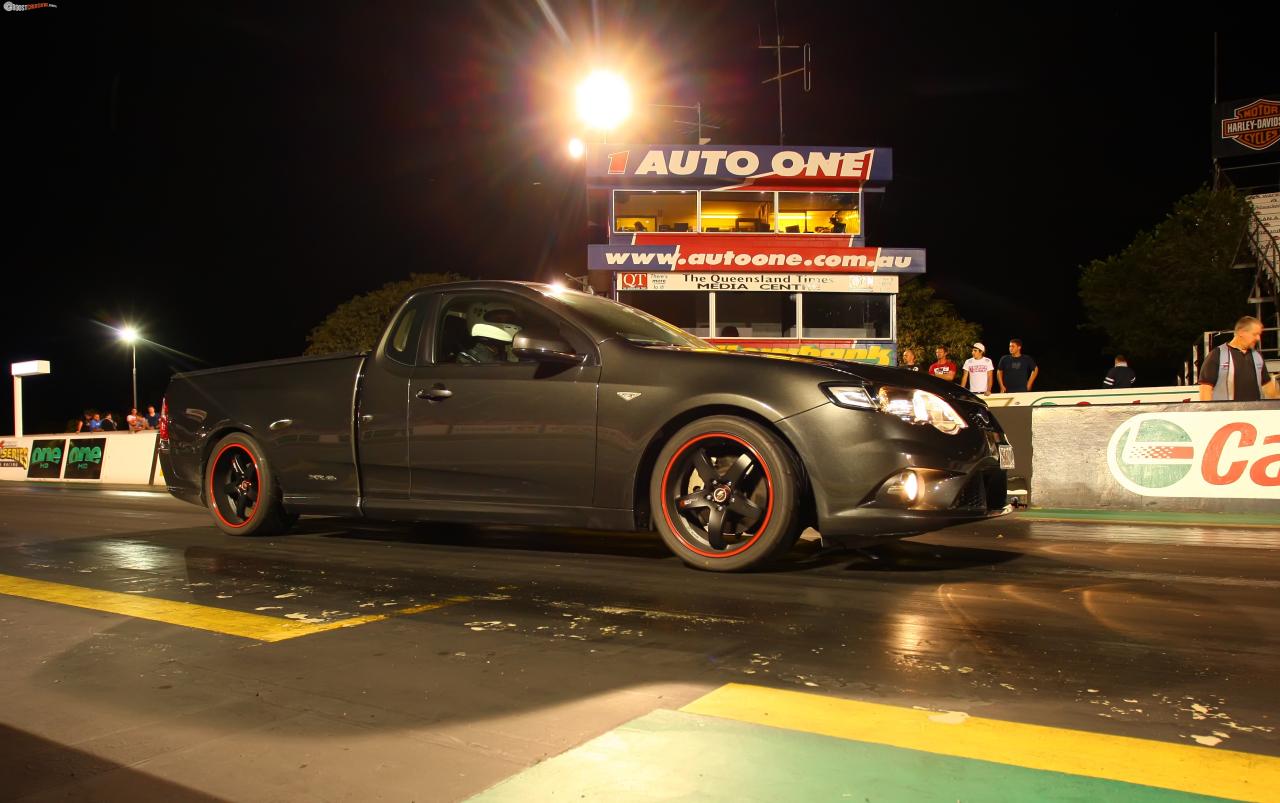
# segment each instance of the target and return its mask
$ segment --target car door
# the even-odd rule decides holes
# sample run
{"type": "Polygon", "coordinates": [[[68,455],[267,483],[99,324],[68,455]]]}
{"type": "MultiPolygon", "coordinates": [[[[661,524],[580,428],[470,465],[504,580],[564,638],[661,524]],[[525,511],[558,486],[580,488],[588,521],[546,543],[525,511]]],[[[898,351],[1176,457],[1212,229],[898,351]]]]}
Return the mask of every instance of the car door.
{"type": "Polygon", "coordinates": [[[442,296],[434,321],[430,362],[414,369],[409,390],[409,442],[412,482],[411,495],[416,505],[443,510],[481,512],[516,507],[591,507],[594,486],[598,357],[590,340],[568,322],[531,298],[500,291],[471,291],[442,296]],[[519,360],[510,352],[511,338],[519,332],[560,337],[585,358],[582,364],[568,365],[519,360]]]}
{"type": "Polygon", "coordinates": [[[408,500],[410,487],[409,444],[407,423],[409,388],[415,364],[420,361],[427,327],[437,297],[433,293],[421,293],[405,303],[388,329],[389,335],[368,361],[358,389],[357,429],[359,434],[358,449],[363,497],[368,501],[408,500]]]}

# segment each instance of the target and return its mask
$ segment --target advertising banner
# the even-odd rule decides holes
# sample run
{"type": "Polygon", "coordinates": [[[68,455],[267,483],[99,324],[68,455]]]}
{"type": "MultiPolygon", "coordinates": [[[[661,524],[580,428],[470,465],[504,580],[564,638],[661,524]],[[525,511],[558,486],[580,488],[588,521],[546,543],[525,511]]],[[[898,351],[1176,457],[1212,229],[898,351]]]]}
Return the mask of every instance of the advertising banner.
{"type": "Polygon", "coordinates": [[[772,271],[785,270],[809,273],[873,273],[920,274],[926,271],[926,250],[852,246],[850,237],[826,237],[819,235],[736,234],[730,235],[653,233],[633,235],[632,244],[592,244],[588,246],[588,269],[593,270],[620,271],[772,271]]]}
{"type": "Polygon", "coordinates": [[[896,365],[896,348],[893,342],[866,343],[855,340],[813,340],[802,342],[783,339],[735,339],[731,341],[709,339],[720,350],[796,355],[887,366],[896,365]]]}
{"type": "Polygon", "coordinates": [[[60,478],[67,440],[63,439],[34,439],[32,443],[32,450],[30,464],[27,473],[27,478],[56,479],[60,478]]]}
{"type": "Polygon", "coordinates": [[[0,440],[0,469],[19,469],[25,472],[29,466],[30,449],[28,443],[24,440],[10,439],[0,440]]]}
{"type": "Polygon", "coordinates": [[[67,451],[64,478],[71,479],[98,480],[101,476],[104,456],[107,442],[106,438],[73,439],[67,451]]]}
{"type": "Polygon", "coordinates": [[[1143,405],[1141,412],[1127,406],[1033,407],[1035,481],[1032,490],[1032,504],[1045,507],[1259,513],[1280,511],[1280,402],[1205,403],[1194,402],[1182,404],[1143,405]]]}
{"type": "Polygon", "coordinates": [[[673,145],[623,144],[594,144],[589,147],[586,159],[586,174],[590,186],[625,186],[647,182],[690,183],[721,189],[800,189],[856,187],[865,181],[888,181],[892,179],[892,150],[888,148],[854,147],[719,145],[696,147],[673,145]]]}
{"type": "Polygon", "coordinates": [[[894,275],[862,275],[761,273],[687,273],[677,272],[655,273],[619,272],[614,274],[616,291],[713,291],[717,290],[748,291],[826,292],[893,293],[898,292],[898,277],[894,275]]]}
{"type": "Polygon", "coordinates": [[[1213,155],[1217,157],[1246,156],[1280,151],[1280,92],[1269,96],[1218,104],[1215,108],[1213,141],[1213,155]]]}

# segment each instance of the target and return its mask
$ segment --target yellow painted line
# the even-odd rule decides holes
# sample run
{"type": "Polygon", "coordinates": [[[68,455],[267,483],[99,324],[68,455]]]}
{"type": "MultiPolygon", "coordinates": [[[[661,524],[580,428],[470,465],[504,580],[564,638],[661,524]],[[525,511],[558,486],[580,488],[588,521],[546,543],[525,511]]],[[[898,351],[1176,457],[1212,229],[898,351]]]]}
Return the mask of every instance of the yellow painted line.
{"type": "Polygon", "coordinates": [[[730,683],[684,706],[681,710],[692,713],[932,753],[1242,800],[1275,799],[1280,790],[1280,758],[968,716],[954,712],[934,712],[730,683]]]}
{"type": "Polygon", "coordinates": [[[171,624],[267,642],[276,642],[343,628],[353,627],[399,616],[409,615],[437,609],[461,602],[469,601],[469,597],[452,597],[433,602],[387,612],[320,623],[304,622],[184,602],[166,600],[5,575],[0,575],[0,594],[48,602],[171,624]]]}

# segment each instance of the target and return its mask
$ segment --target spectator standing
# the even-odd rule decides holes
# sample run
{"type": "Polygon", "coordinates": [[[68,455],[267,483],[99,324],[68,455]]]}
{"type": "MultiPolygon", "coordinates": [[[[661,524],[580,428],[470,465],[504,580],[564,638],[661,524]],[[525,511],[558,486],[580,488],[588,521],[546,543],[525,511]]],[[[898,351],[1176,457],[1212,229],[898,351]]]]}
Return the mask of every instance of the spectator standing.
{"type": "Polygon", "coordinates": [[[1133,387],[1136,383],[1136,374],[1133,369],[1128,366],[1126,358],[1122,355],[1116,355],[1114,365],[1108,372],[1103,381],[1104,388],[1124,388],[1133,387]]]}
{"type": "Polygon", "coordinates": [[[1262,324],[1256,317],[1244,316],[1236,322],[1232,340],[1208,352],[1200,370],[1199,397],[1201,401],[1242,401],[1259,400],[1264,397],[1277,398],[1280,394],[1276,379],[1270,377],[1257,346],[1261,337],[1262,324]]]}
{"type": "Polygon", "coordinates": [[[972,344],[972,357],[965,361],[960,382],[961,386],[967,386],[970,391],[976,394],[990,395],[992,391],[992,380],[995,368],[991,360],[985,356],[985,345],[980,342],[972,344]]]}
{"type": "Polygon", "coordinates": [[[100,430],[106,432],[118,431],[118,426],[113,417],[113,413],[107,412],[100,422],[100,430]]]}
{"type": "Polygon", "coordinates": [[[937,358],[936,362],[930,365],[929,370],[929,374],[938,378],[951,382],[955,382],[958,376],[958,369],[956,363],[949,358],[947,350],[945,346],[938,346],[935,352],[937,358]]]}
{"type": "Polygon", "coordinates": [[[1038,376],[1038,366],[1033,358],[1022,353],[1022,341],[1017,338],[1012,338],[1009,344],[1009,353],[1001,358],[996,372],[1001,393],[1024,392],[1032,390],[1034,383],[1038,376]]]}
{"type": "Polygon", "coordinates": [[[93,415],[90,410],[85,410],[81,419],[76,422],[76,425],[72,431],[79,433],[80,432],[88,432],[92,430],[92,425],[93,415]]]}
{"type": "Polygon", "coordinates": [[[103,426],[100,412],[92,411],[90,420],[88,422],[88,431],[95,432],[102,431],[103,426]]]}
{"type": "Polygon", "coordinates": [[[917,372],[921,372],[921,367],[917,362],[916,351],[912,348],[908,348],[903,351],[903,365],[899,367],[909,371],[917,372]]]}
{"type": "Polygon", "coordinates": [[[130,412],[126,418],[127,425],[130,432],[137,432],[147,429],[147,423],[144,417],[139,414],[137,408],[131,408],[130,412]]]}
{"type": "Polygon", "coordinates": [[[148,429],[158,429],[159,420],[159,416],[154,405],[148,405],[145,418],[148,429]]]}

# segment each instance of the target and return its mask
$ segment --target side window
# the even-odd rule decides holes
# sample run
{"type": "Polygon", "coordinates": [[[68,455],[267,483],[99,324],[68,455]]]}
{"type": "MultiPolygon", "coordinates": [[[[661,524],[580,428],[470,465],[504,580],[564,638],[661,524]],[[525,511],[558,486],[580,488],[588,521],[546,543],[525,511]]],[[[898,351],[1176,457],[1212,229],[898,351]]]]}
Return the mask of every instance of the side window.
{"type": "Polygon", "coordinates": [[[412,300],[402,311],[391,327],[391,336],[386,345],[385,352],[391,359],[406,365],[412,365],[416,362],[415,358],[429,299],[427,296],[420,296],[412,300]]]}
{"type": "MultiPolygon", "coordinates": [[[[512,340],[521,332],[540,335],[565,337],[565,325],[548,312],[520,297],[503,293],[481,293],[453,296],[446,299],[440,310],[433,357],[435,363],[472,364],[517,364],[523,361],[512,352],[512,340]]],[[[580,347],[581,337],[573,336],[569,341],[580,347]]]]}

